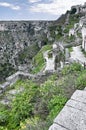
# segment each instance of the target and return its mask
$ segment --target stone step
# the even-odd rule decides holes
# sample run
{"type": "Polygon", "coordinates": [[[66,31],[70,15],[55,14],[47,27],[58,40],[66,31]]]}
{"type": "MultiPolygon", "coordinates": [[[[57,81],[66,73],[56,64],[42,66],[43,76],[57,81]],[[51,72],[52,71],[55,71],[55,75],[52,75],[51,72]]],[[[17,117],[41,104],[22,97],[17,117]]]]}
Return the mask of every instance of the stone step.
{"type": "MultiPolygon", "coordinates": [[[[60,124],[60,125],[65,127],[63,128],[67,128],[69,130],[86,130],[86,112],[81,111],[77,109],[67,106],[65,106],[57,117],[55,118],[54,123],[56,124],[60,124]]],[[[58,128],[57,128],[56,130],[62,130],[58,128]]],[[[54,128],[53,130],[55,130],[54,128]]]]}
{"type": "Polygon", "coordinates": [[[80,90],[76,90],[74,94],[72,95],[71,99],[82,102],[82,103],[86,103],[86,91],[80,90]]]}
{"type": "Polygon", "coordinates": [[[80,110],[84,112],[86,112],[86,104],[79,101],[78,101],[71,99],[66,103],[66,106],[72,107],[76,109],[80,110]]]}
{"type": "Polygon", "coordinates": [[[50,130],[69,130],[57,124],[53,124],[49,129],[50,130]]]}

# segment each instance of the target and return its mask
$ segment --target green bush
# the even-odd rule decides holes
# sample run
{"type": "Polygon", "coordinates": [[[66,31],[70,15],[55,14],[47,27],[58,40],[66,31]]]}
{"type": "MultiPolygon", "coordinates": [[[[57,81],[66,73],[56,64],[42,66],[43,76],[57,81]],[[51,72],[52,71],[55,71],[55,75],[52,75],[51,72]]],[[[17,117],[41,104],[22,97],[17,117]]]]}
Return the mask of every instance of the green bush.
{"type": "Polygon", "coordinates": [[[65,75],[71,73],[77,72],[77,73],[82,70],[82,68],[81,64],[75,62],[75,63],[72,64],[64,67],[62,71],[62,74],[65,75]]]}
{"type": "Polygon", "coordinates": [[[84,89],[86,86],[86,71],[85,71],[81,73],[80,74],[79,76],[76,80],[76,88],[79,89],[84,89]]]}
{"type": "Polygon", "coordinates": [[[37,85],[29,81],[27,81],[22,84],[24,85],[25,83],[25,87],[24,91],[19,94],[18,93],[12,103],[11,110],[10,115],[9,113],[9,118],[8,129],[17,129],[15,130],[19,129],[20,123],[20,121],[24,120],[28,117],[32,116],[33,105],[32,104],[33,99],[35,98],[34,95],[36,95],[37,89],[37,85]]]}
{"type": "Polygon", "coordinates": [[[67,98],[62,96],[63,95],[57,95],[59,96],[54,96],[50,101],[48,105],[49,113],[48,119],[52,119],[53,120],[58,114],[64,106],[68,99],[67,98]]]}
{"type": "Polygon", "coordinates": [[[9,115],[9,111],[6,106],[5,106],[2,104],[0,104],[0,126],[6,126],[8,122],[9,115]]]}

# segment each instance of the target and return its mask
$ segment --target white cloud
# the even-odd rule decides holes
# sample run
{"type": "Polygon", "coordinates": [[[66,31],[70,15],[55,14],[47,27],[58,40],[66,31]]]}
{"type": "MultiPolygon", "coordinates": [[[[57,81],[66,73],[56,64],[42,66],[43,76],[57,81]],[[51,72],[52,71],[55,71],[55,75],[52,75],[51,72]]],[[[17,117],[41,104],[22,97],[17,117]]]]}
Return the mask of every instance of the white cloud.
{"type": "Polygon", "coordinates": [[[0,2],[0,6],[5,7],[11,8],[13,10],[20,10],[20,6],[16,6],[12,4],[5,2],[0,2]]]}
{"type": "Polygon", "coordinates": [[[40,1],[42,0],[27,0],[31,3],[41,2],[40,1]]]}
{"type": "MultiPolygon", "coordinates": [[[[36,4],[31,6],[30,11],[33,12],[37,12],[46,13],[54,15],[60,15],[64,13],[72,7],[70,6],[81,4],[85,2],[85,0],[80,1],[82,0],[51,0],[51,2],[49,3],[36,3],[36,4]]],[[[33,0],[31,1],[35,1],[37,0],[33,0]]]]}

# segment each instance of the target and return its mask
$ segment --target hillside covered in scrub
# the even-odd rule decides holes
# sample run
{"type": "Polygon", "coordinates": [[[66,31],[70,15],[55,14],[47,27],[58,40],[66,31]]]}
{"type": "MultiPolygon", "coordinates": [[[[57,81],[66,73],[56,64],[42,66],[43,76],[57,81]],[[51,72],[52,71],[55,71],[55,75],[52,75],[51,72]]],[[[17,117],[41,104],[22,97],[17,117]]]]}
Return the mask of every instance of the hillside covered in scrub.
{"type": "Polygon", "coordinates": [[[84,89],[86,86],[86,63],[85,65],[86,51],[84,47],[83,48],[83,43],[85,43],[85,39],[83,31],[83,26],[85,29],[86,20],[85,13],[82,6],[80,5],[77,10],[77,6],[72,7],[70,11],[68,11],[57,20],[55,21],[0,21],[0,130],[48,130],[54,119],[57,116],[76,89],[84,89]]]}
{"type": "Polygon", "coordinates": [[[75,63],[74,64],[66,66],[61,72],[59,75],[59,73],[55,73],[52,75],[48,77],[48,79],[42,83],[35,82],[27,79],[25,80],[18,80],[15,84],[10,87],[0,96],[0,100],[3,101],[2,99],[7,99],[5,100],[9,101],[6,105],[2,104],[3,102],[0,103],[0,129],[5,130],[5,129],[12,130],[12,129],[17,130],[41,130],[48,130],[49,127],[53,121],[53,120],[57,115],[63,107],[66,102],[70,97],[75,90],[78,89],[83,89],[86,85],[85,79],[86,77],[86,73],[84,69],[79,64],[75,63]]]}

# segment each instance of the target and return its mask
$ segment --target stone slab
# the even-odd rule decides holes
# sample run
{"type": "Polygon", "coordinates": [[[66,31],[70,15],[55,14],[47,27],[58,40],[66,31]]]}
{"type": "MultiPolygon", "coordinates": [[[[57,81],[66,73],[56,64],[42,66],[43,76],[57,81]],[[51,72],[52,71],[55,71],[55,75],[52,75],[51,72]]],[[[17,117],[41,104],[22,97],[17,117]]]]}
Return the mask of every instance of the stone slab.
{"type": "Polygon", "coordinates": [[[86,104],[75,100],[70,99],[66,104],[66,105],[74,108],[82,111],[86,112],[86,104]]]}
{"type": "Polygon", "coordinates": [[[86,103],[86,91],[78,90],[77,89],[73,95],[72,95],[71,99],[85,103],[86,103]]]}
{"type": "Polygon", "coordinates": [[[56,118],[55,117],[54,123],[60,124],[60,125],[65,127],[66,129],[71,130],[86,130],[86,113],[84,112],[71,107],[65,106],[56,118]]]}
{"type": "Polygon", "coordinates": [[[57,124],[52,124],[54,125],[50,126],[49,130],[69,130],[57,124]]]}

